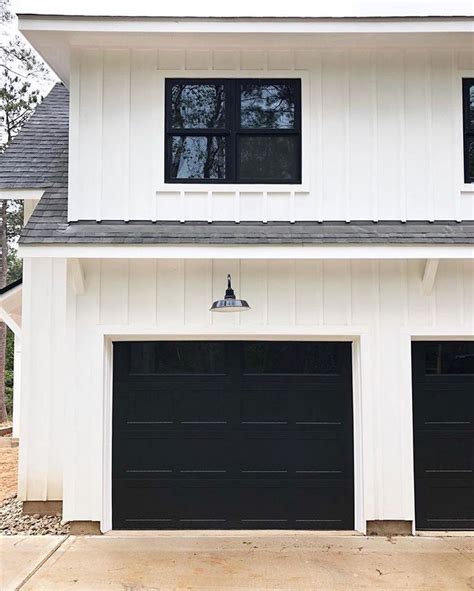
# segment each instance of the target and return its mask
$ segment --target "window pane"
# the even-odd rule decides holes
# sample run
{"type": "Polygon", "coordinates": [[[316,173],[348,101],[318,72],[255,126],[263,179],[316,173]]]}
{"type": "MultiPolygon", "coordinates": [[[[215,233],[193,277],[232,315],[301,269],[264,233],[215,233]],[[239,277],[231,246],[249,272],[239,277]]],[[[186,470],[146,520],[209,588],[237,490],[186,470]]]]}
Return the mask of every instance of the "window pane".
{"type": "Polygon", "coordinates": [[[472,129],[474,129],[474,83],[469,86],[468,91],[468,123],[467,121],[468,126],[472,129]]]}
{"type": "Polygon", "coordinates": [[[297,181],[298,173],[298,138],[294,136],[285,136],[270,135],[266,136],[239,136],[239,180],[262,181],[297,181]]]}
{"type": "Polygon", "coordinates": [[[435,343],[427,345],[426,349],[425,366],[426,374],[432,375],[433,374],[474,374],[474,341],[472,342],[453,342],[435,343]]]}
{"type": "Polygon", "coordinates": [[[225,373],[225,347],[223,343],[185,342],[136,342],[131,344],[130,374],[159,374],[214,373],[225,373]]]}
{"type": "Polygon", "coordinates": [[[176,84],[172,86],[171,95],[171,104],[172,108],[171,119],[171,124],[174,129],[192,129],[223,128],[225,125],[225,93],[223,84],[176,84]]]}
{"type": "Polygon", "coordinates": [[[474,178],[474,137],[466,137],[467,145],[467,173],[468,179],[473,180],[474,178]]]}
{"type": "Polygon", "coordinates": [[[339,374],[338,356],[339,344],[331,343],[295,342],[275,342],[271,343],[257,342],[244,343],[244,373],[271,373],[280,374],[284,373],[295,374],[339,374]]]}
{"type": "Polygon", "coordinates": [[[245,82],[241,84],[241,128],[292,129],[295,127],[295,88],[293,84],[285,83],[278,83],[274,84],[266,83],[256,83],[254,84],[245,82]]]}
{"type": "Polygon", "coordinates": [[[214,136],[173,136],[171,139],[171,178],[176,179],[225,179],[226,168],[225,163],[225,138],[214,136]]]}

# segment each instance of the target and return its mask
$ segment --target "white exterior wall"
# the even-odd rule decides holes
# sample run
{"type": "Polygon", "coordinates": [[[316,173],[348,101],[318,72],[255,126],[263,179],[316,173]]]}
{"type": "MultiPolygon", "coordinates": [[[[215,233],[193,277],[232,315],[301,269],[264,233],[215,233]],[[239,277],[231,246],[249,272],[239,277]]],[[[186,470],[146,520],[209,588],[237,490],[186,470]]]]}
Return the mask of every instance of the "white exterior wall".
{"type": "Polygon", "coordinates": [[[329,339],[354,340],[354,391],[356,495],[356,528],[362,530],[367,519],[414,519],[412,445],[410,341],[412,337],[474,338],[474,261],[441,261],[432,294],[422,296],[421,281],[425,261],[395,261],[131,260],[83,260],[85,293],[77,296],[70,287],[66,293],[66,260],[29,259],[25,260],[23,389],[20,478],[20,494],[22,499],[39,500],[64,498],[64,518],[68,520],[100,520],[104,529],[110,528],[111,340],[118,339],[202,338],[329,339]],[[248,300],[253,310],[241,315],[212,315],[208,310],[212,300],[222,296],[227,272],[231,272],[237,293],[248,300]]]}
{"type": "Polygon", "coordinates": [[[347,41],[328,49],[263,49],[241,50],[231,49],[77,48],[73,54],[71,68],[71,121],[69,219],[209,220],[290,220],[465,220],[474,218],[474,188],[463,185],[462,107],[461,77],[474,75],[473,49],[439,49],[348,46],[347,41]],[[163,105],[164,77],[302,77],[303,185],[164,185],[164,109],[163,105]]]}
{"type": "Polygon", "coordinates": [[[69,380],[65,364],[67,359],[66,294],[67,277],[66,272],[66,261],[62,259],[25,259],[23,269],[23,297],[20,429],[19,434],[20,438],[19,479],[18,495],[21,500],[57,500],[62,498],[64,422],[64,405],[68,403],[65,394],[69,380]]]}

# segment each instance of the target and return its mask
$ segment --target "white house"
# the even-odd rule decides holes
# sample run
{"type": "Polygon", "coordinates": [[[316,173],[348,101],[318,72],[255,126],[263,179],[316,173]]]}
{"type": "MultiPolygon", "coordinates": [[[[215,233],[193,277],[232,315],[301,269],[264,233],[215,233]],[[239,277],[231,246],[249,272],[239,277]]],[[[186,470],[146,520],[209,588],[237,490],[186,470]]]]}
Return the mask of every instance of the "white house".
{"type": "Polygon", "coordinates": [[[344,14],[304,12],[297,6],[276,17],[264,11],[233,14],[238,7],[223,6],[221,14],[206,12],[205,2],[192,9],[135,1],[126,15],[113,8],[77,11],[28,0],[19,3],[19,28],[62,79],[0,160],[1,193],[26,199],[34,211],[23,232],[19,251],[24,260],[21,331],[22,340],[19,495],[27,512],[62,508],[64,519],[87,529],[339,529],[363,532],[473,529],[474,341],[474,17],[471,3],[414,3],[412,12],[366,10],[344,14]],[[236,295],[251,306],[227,315],[209,309],[225,293],[229,273],[236,295]]]}

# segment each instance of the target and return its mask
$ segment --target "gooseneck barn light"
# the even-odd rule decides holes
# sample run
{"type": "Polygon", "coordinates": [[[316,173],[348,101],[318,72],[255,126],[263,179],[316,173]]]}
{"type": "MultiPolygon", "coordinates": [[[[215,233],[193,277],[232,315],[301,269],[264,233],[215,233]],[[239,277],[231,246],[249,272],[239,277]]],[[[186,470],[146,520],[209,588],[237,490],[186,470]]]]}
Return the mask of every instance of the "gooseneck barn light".
{"type": "Polygon", "coordinates": [[[211,312],[240,312],[249,310],[250,308],[249,304],[245,300],[237,299],[231,285],[231,275],[227,275],[227,280],[228,284],[224,299],[214,301],[210,309],[211,312]]]}

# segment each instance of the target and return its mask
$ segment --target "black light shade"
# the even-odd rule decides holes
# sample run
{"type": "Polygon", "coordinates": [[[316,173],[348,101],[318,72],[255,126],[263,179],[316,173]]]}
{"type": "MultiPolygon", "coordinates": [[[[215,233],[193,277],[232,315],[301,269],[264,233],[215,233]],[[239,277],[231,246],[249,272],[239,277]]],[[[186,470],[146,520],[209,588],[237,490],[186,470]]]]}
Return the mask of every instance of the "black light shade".
{"type": "Polygon", "coordinates": [[[250,307],[246,300],[237,299],[231,285],[231,276],[228,274],[227,279],[228,284],[224,299],[214,301],[209,311],[216,312],[240,312],[250,310],[250,307]]]}

